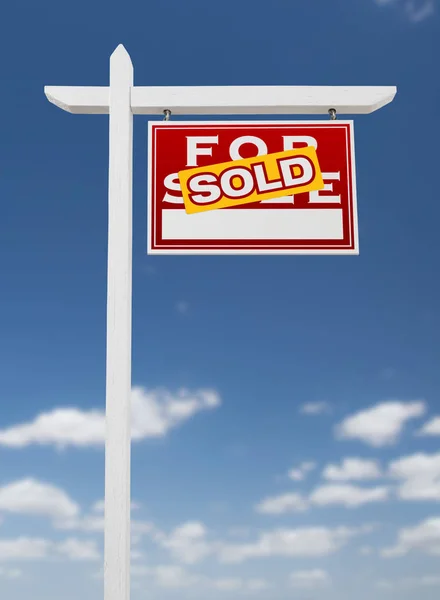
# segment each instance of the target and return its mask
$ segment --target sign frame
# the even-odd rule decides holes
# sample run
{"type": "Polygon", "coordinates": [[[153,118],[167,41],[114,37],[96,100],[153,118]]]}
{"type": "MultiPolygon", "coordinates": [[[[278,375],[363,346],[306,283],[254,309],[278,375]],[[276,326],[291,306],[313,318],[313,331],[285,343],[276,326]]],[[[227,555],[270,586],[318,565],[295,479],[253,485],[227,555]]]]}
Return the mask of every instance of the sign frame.
{"type": "Polygon", "coordinates": [[[267,255],[359,255],[359,242],[357,192],[356,165],[354,134],[354,120],[348,120],[290,120],[284,120],[204,121],[148,121],[148,133],[147,166],[148,171],[147,184],[147,254],[152,255],[267,255]],[[152,132],[158,125],[165,127],[203,126],[215,128],[215,126],[262,126],[267,125],[280,126],[295,125],[307,127],[332,127],[349,126],[352,138],[348,148],[347,164],[351,165],[350,173],[351,179],[351,206],[352,210],[351,221],[352,236],[350,248],[320,248],[312,249],[266,248],[262,247],[221,249],[207,248],[185,248],[180,246],[175,248],[161,248],[154,247],[154,241],[153,218],[154,214],[153,197],[153,146],[154,142],[152,132]]]}

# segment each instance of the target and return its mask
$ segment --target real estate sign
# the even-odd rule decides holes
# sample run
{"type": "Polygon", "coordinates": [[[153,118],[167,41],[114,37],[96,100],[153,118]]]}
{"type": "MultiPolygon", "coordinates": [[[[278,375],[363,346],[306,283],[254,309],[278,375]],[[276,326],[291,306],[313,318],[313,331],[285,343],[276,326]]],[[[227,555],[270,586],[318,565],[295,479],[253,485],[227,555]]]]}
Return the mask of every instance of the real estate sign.
{"type": "Polygon", "coordinates": [[[282,121],[254,122],[250,121],[210,122],[157,121],[149,123],[148,254],[359,254],[358,241],[353,121],[282,121]]]}

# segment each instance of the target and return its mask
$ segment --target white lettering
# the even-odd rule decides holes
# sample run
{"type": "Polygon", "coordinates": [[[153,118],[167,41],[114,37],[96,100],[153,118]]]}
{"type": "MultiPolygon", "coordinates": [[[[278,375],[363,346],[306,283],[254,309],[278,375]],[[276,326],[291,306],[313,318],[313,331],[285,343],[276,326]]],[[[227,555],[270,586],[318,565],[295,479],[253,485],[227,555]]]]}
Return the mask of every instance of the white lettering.
{"type": "Polygon", "coordinates": [[[232,160],[239,160],[243,158],[239,152],[240,147],[245,144],[252,144],[256,146],[257,150],[257,156],[268,154],[268,150],[267,146],[264,141],[259,138],[255,136],[244,136],[237,138],[231,143],[229,152],[232,160]]]}
{"type": "Polygon", "coordinates": [[[218,136],[207,136],[193,137],[187,136],[187,167],[193,167],[198,166],[197,161],[197,156],[212,156],[212,147],[202,148],[198,146],[201,144],[219,144],[218,136]]]}
{"type": "Polygon", "coordinates": [[[254,188],[254,181],[251,172],[247,169],[239,167],[229,169],[222,174],[220,181],[224,194],[230,198],[241,198],[250,194],[254,188]],[[239,188],[232,186],[232,180],[238,177],[241,181],[241,185],[239,188]]]}
{"type": "Polygon", "coordinates": [[[254,166],[254,170],[257,184],[258,192],[259,193],[269,192],[277,189],[282,188],[282,184],[281,180],[267,181],[266,175],[267,175],[265,170],[262,164],[258,164],[254,166]]]}
{"type": "Polygon", "coordinates": [[[320,193],[321,192],[333,191],[333,183],[325,183],[325,181],[333,181],[335,180],[340,181],[340,172],[334,172],[330,173],[321,173],[325,184],[323,190],[313,191],[309,193],[309,203],[312,204],[316,203],[341,204],[341,195],[321,196],[320,193]]]}
{"type": "Polygon", "coordinates": [[[164,185],[167,190],[163,198],[163,202],[166,202],[174,204],[179,204],[184,205],[183,197],[180,195],[173,195],[167,192],[169,191],[176,192],[181,192],[181,188],[179,179],[177,173],[173,173],[164,178],[164,185]]]}
{"type": "Polygon", "coordinates": [[[294,186],[305,185],[312,181],[314,176],[314,172],[310,161],[304,157],[294,157],[280,161],[281,172],[282,172],[285,188],[289,188],[294,186]],[[292,175],[292,170],[298,165],[302,170],[302,175],[296,177],[292,175]]]}
{"type": "Polygon", "coordinates": [[[192,177],[188,182],[190,186],[191,192],[201,192],[198,194],[191,194],[191,199],[194,203],[201,204],[217,202],[221,195],[221,191],[217,184],[217,179],[215,175],[209,174],[202,174],[192,177]],[[209,183],[213,183],[216,185],[209,185],[209,183]]]}

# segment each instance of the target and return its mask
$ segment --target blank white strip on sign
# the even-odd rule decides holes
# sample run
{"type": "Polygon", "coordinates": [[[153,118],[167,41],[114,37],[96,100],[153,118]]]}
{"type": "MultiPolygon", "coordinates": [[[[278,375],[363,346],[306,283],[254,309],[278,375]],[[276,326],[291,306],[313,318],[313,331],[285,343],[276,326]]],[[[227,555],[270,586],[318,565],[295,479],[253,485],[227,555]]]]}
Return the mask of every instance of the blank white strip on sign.
{"type": "Polygon", "coordinates": [[[268,240],[293,240],[297,239],[316,240],[336,240],[343,239],[342,209],[317,209],[261,210],[249,209],[231,210],[225,209],[208,211],[189,215],[182,209],[167,209],[162,211],[162,235],[164,240],[198,240],[202,239],[217,240],[247,240],[251,239],[268,240]]]}

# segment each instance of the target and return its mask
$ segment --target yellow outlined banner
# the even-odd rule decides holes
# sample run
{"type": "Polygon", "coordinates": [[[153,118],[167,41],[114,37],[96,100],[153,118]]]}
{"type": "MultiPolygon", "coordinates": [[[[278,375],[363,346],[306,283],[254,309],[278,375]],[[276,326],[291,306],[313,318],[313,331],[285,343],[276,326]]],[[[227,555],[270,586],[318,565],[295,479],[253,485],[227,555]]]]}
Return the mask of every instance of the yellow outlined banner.
{"type": "Polygon", "coordinates": [[[324,184],[315,148],[311,146],[303,148],[201,167],[182,170],[178,174],[186,211],[189,214],[230,207],[307,192],[324,189],[324,184]]]}

